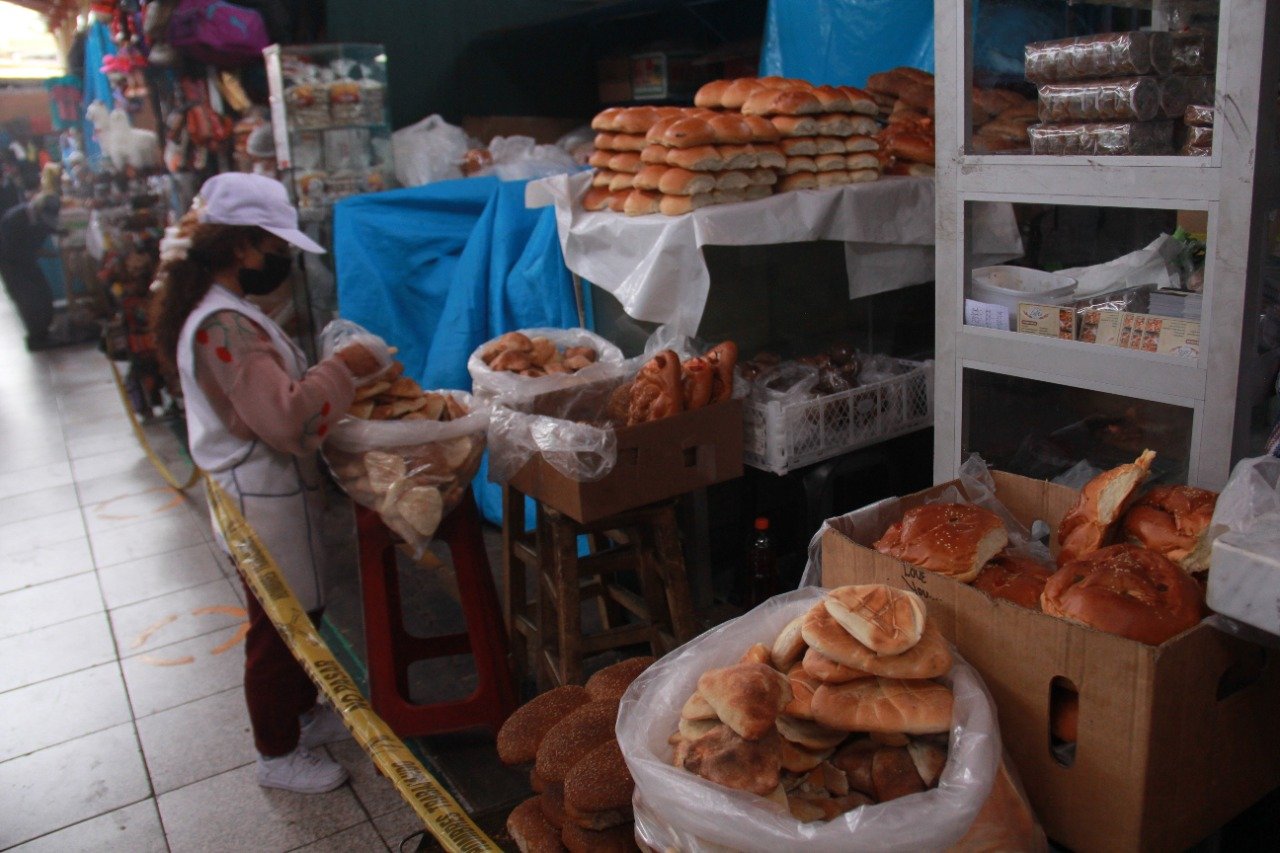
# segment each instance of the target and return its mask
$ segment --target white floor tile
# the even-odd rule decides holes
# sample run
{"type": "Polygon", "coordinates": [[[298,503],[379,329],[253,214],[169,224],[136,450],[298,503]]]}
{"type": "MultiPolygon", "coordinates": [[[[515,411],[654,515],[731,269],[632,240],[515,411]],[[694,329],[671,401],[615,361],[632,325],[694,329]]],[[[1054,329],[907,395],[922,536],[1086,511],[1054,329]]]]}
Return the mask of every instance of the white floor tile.
{"type": "Polygon", "coordinates": [[[72,483],[71,465],[65,461],[59,461],[30,468],[0,474],[0,498],[10,497],[72,483]]]}
{"type": "Polygon", "coordinates": [[[224,577],[220,560],[209,545],[202,544],[183,549],[99,569],[98,574],[107,608],[117,608],[209,583],[224,577]]]}
{"type": "Polygon", "coordinates": [[[223,630],[133,656],[121,661],[127,689],[135,717],[146,716],[225,691],[243,683],[244,650],[239,627],[223,630]]]}
{"type": "Polygon", "coordinates": [[[255,761],[256,756],[242,687],[231,689],[139,719],[137,724],[149,774],[158,795],[211,777],[255,761]]]}
{"type": "MultiPolygon", "coordinates": [[[[5,593],[93,571],[94,564],[87,536],[76,539],[52,543],[42,543],[25,551],[0,559],[0,593],[5,593]]],[[[5,633],[0,625],[0,634],[5,633]]]]}
{"type": "Polygon", "coordinates": [[[96,575],[90,572],[18,590],[0,595],[0,638],[13,636],[102,611],[103,606],[96,575]]]}
{"type": "Polygon", "coordinates": [[[216,578],[211,582],[162,595],[108,611],[120,656],[126,657],[149,652],[158,648],[237,625],[246,621],[246,615],[230,584],[223,578],[216,578]]]}
{"type": "Polygon", "coordinates": [[[157,554],[173,552],[205,541],[203,534],[187,512],[138,523],[125,528],[91,532],[90,541],[96,565],[101,568],[157,554]]]}
{"type": "Polygon", "coordinates": [[[167,853],[168,849],[154,799],[148,799],[45,835],[12,849],[11,853],[167,853]]]}
{"type": "Polygon", "coordinates": [[[0,692],[31,684],[116,660],[116,648],[106,615],[100,612],[0,640],[0,692]]]}
{"type": "Polygon", "coordinates": [[[118,663],[112,662],[0,694],[0,763],[7,760],[131,721],[132,717],[118,663]]]}
{"type": "Polygon", "coordinates": [[[75,508],[78,504],[77,490],[72,483],[61,485],[7,498],[0,499],[0,520],[6,523],[12,523],[40,517],[49,514],[75,508]]]}

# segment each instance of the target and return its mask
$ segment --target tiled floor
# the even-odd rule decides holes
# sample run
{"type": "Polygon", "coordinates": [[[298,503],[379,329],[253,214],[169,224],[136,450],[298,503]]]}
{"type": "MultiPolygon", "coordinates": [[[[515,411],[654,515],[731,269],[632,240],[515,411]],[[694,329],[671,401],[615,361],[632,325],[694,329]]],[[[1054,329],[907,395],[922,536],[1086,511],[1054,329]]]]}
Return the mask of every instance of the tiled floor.
{"type": "MultiPolygon", "coordinates": [[[[41,851],[356,851],[394,849],[421,824],[350,740],[327,747],[352,773],[353,782],[326,795],[306,796],[262,789],[253,781],[253,751],[242,694],[241,591],[233,572],[214,549],[204,503],[165,487],[134,439],[103,356],[90,346],[27,354],[11,304],[0,298],[0,850],[41,851]]],[[[156,430],[164,455],[177,454],[178,441],[156,430]]]]}

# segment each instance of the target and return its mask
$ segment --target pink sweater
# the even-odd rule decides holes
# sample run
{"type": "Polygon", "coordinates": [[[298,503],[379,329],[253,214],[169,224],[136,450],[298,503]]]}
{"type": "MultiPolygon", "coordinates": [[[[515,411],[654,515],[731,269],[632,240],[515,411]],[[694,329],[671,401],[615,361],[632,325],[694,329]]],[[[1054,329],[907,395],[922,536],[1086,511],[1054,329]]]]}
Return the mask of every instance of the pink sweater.
{"type": "Polygon", "coordinates": [[[256,437],[278,452],[300,456],[316,450],[332,425],[350,408],[355,392],[354,378],[344,363],[332,356],[309,370],[301,381],[293,381],[267,333],[247,316],[227,309],[208,316],[196,332],[196,379],[223,423],[234,436],[247,441],[256,437]]]}

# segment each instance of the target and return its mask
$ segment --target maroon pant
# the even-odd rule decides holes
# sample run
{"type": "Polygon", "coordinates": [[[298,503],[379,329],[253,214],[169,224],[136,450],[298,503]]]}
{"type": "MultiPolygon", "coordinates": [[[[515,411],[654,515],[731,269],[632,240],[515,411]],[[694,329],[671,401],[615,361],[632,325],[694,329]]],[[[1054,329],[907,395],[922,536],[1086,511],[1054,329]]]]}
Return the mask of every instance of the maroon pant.
{"type": "MultiPolygon", "coordinates": [[[[245,669],[244,688],[255,745],[258,752],[265,757],[278,757],[292,752],[298,745],[300,727],[299,716],[312,708],[316,704],[317,689],[279,634],[251,590],[245,585],[249,626],[245,643],[245,669]]],[[[311,614],[313,621],[319,618],[318,612],[311,614]]]]}

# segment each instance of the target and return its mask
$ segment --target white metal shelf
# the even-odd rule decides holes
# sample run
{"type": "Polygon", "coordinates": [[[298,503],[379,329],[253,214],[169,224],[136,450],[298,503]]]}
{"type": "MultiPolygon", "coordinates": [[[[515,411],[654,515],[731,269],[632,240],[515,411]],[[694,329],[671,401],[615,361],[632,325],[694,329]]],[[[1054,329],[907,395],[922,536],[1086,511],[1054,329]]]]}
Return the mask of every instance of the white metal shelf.
{"type": "Polygon", "coordinates": [[[1087,199],[1135,199],[1160,207],[1199,207],[1220,197],[1220,169],[1205,162],[1185,163],[1205,159],[1186,157],[1135,158],[1041,157],[1036,155],[994,157],[985,155],[981,157],[962,157],[958,166],[957,189],[962,193],[995,193],[1006,195],[1081,197],[1087,199]]]}

